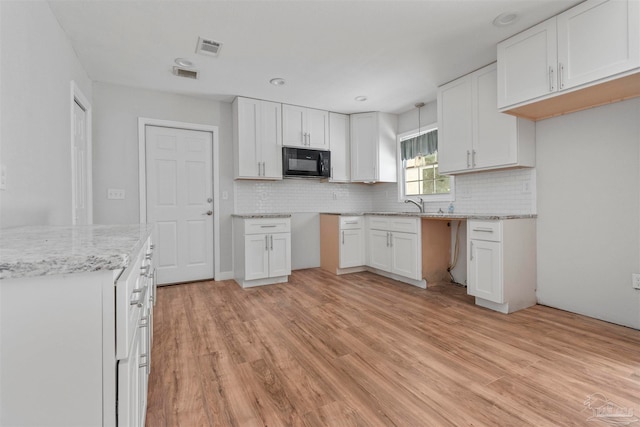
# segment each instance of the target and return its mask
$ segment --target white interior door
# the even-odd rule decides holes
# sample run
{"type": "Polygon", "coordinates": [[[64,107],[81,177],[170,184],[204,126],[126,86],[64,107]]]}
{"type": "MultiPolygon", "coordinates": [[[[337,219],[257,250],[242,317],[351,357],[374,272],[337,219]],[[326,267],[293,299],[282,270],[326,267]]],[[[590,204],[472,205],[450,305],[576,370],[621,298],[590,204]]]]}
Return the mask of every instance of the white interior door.
{"type": "Polygon", "coordinates": [[[73,106],[73,129],[72,164],[72,200],[73,224],[82,225],[90,224],[88,201],[89,181],[88,137],[87,132],[87,111],[74,99],[73,106]]]}
{"type": "Polygon", "coordinates": [[[147,210],[147,223],[156,223],[158,260],[157,271],[158,284],[165,284],[214,278],[213,241],[213,215],[212,136],[210,132],[189,130],[155,126],[145,126],[147,186],[146,190],[147,210]]]}

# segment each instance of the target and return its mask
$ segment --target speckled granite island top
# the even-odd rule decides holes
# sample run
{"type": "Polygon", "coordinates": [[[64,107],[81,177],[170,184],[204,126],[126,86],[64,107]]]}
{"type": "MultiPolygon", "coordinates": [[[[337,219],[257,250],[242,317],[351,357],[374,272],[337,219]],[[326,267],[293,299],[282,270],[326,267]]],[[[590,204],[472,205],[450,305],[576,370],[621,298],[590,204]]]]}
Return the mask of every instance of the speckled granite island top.
{"type": "Polygon", "coordinates": [[[272,218],[289,218],[293,215],[290,214],[278,213],[256,213],[252,214],[232,214],[232,217],[242,218],[249,219],[272,218]]]}
{"type": "Polygon", "coordinates": [[[154,228],[148,224],[128,225],[55,226],[32,226],[0,229],[0,279],[6,279],[109,270],[115,270],[128,267],[132,254],[138,252],[154,228]]]}
{"type": "Polygon", "coordinates": [[[394,216],[417,217],[429,219],[458,220],[501,220],[514,219],[537,218],[537,215],[533,214],[487,214],[443,213],[397,212],[365,212],[355,213],[351,212],[347,213],[339,213],[323,212],[322,214],[330,215],[353,216],[369,215],[384,216],[394,216]]]}

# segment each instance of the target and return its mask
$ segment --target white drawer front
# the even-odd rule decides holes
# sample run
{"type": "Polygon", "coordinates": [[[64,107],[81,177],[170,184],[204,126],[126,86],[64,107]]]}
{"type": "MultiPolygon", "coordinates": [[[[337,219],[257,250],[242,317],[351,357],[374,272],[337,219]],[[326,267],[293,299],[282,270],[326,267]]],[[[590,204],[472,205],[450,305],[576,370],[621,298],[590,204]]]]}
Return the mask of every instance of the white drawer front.
{"type": "Polygon", "coordinates": [[[340,230],[355,229],[359,229],[363,228],[363,218],[354,216],[340,216],[340,230]]]}
{"type": "Polygon", "coordinates": [[[149,276],[152,268],[150,259],[146,256],[148,253],[148,244],[145,244],[131,266],[127,268],[116,284],[116,359],[121,360],[127,358],[134,340],[145,301],[149,298],[149,292],[151,292],[152,281],[149,276]]]}
{"type": "Polygon", "coordinates": [[[275,233],[290,232],[290,218],[266,218],[262,219],[249,219],[245,220],[245,234],[254,234],[275,233]]]}
{"type": "Polygon", "coordinates": [[[385,230],[389,230],[389,221],[390,217],[386,216],[369,216],[367,217],[369,229],[385,230]]]}
{"type": "Polygon", "coordinates": [[[389,230],[398,232],[417,233],[419,230],[419,218],[411,218],[391,217],[389,226],[389,230]]]}
{"type": "Polygon", "coordinates": [[[501,231],[501,221],[482,221],[470,220],[468,223],[468,238],[474,240],[480,240],[500,242],[502,240],[501,231]]]}

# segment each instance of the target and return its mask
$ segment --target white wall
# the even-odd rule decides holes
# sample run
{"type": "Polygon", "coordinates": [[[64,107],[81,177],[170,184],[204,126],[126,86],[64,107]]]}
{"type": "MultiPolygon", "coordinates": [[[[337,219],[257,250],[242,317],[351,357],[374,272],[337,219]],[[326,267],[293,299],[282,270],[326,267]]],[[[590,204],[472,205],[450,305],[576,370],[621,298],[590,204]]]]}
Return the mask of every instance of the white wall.
{"type": "Polygon", "coordinates": [[[2,95],[0,101],[0,162],[6,166],[7,178],[7,190],[0,190],[0,227],[49,224],[56,225],[71,223],[71,148],[70,144],[71,108],[70,82],[74,79],[88,100],[92,98],[91,81],[78,60],[66,36],[51,11],[47,2],[0,1],[1,16],[0,27],[0,91],[2,95]]]}
{"type": "Polygon", "coordinates": [[[93,87],[94,101],[93,105],[94,169],[93,185],[94,195],[94,224],[139,223],[138,117],[142,117],[219,126],[220,192],[228,192],[229,196],[228,200],[220,200],[220,269],[222,273],[232,271],[232,224],[230,216],[233,212],[234,191],[233,186],[231,104],[192,97],[96,82],[93,87]],[[124,189],[126,196],[124,200],[108,200],[106,196],[108,188],[124,189]]]}
{"type": "Polygon", "coordinates": [[[633,327],[640,328],[640,292],[631,289],[631,274],[640,272],[640,98],[630,100],[538,122],[536,128],[537,135],[538,235],[538,303],[633,327]]]}

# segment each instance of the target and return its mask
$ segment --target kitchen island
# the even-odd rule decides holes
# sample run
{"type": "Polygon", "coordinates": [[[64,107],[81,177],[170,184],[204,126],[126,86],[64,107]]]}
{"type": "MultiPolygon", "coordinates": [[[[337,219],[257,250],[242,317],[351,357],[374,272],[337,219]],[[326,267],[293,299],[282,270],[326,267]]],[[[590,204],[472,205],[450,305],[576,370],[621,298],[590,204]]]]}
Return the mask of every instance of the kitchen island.
{"type": "Polygon", "coordinates": [[[146,391],[152,331],[152,304],[155,292],[152,235],[153,227],[145,224],[129,225],[63,226],[40,226],[0,229],[0,426],[99,426],[144,426],[146,391]]]}

